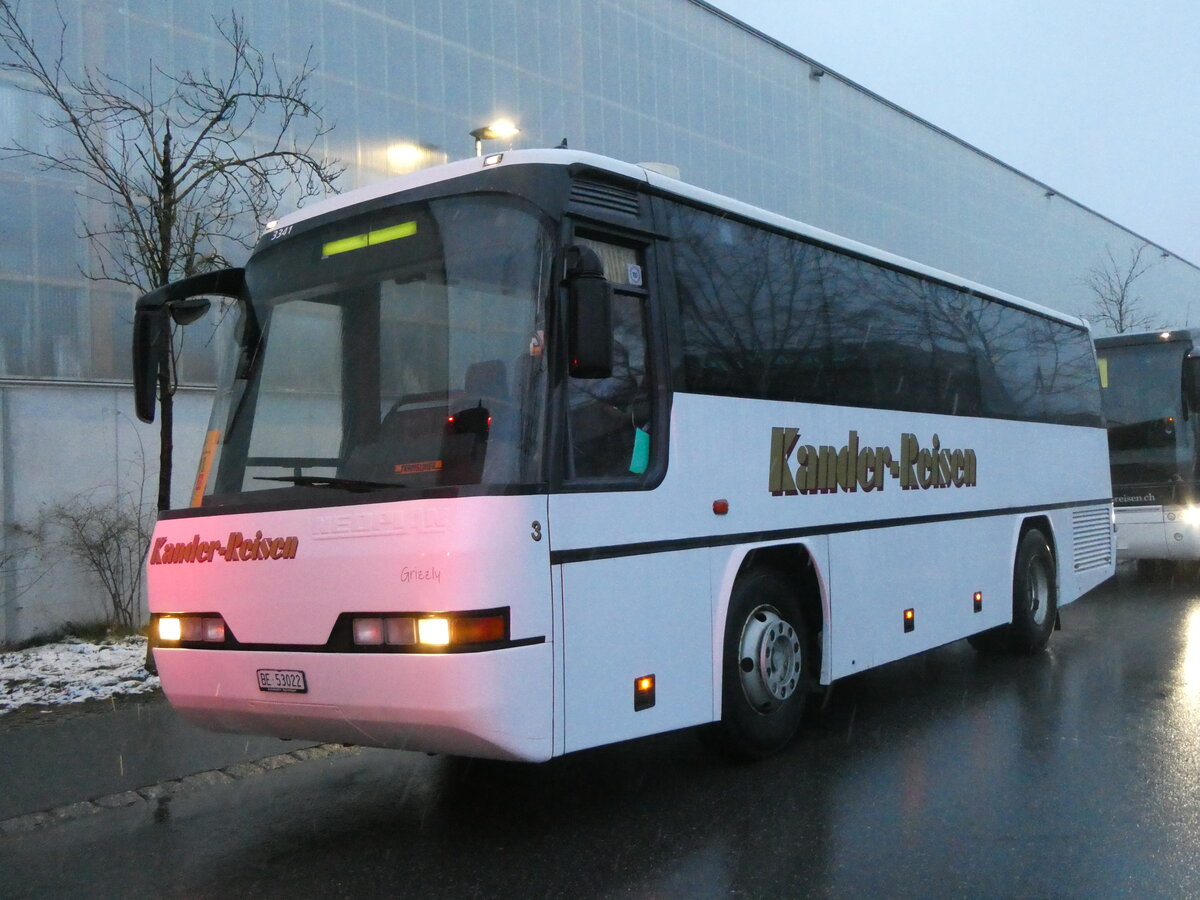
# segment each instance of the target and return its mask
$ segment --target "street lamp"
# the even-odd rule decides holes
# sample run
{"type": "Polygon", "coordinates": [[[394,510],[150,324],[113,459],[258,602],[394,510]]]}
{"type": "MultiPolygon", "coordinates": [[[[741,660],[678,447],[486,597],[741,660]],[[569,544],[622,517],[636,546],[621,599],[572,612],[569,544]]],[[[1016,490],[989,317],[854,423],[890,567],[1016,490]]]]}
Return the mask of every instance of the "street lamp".
{"type": "Polygon", "coordinates": [[[473,130],[469,133],[475,140],[475,151],[477,157],[482,156],[482,142],[486,140],[509,139],[519,134],[519,130],[511,121],[504,119],[499,119],[487,125],[473,130]]]}

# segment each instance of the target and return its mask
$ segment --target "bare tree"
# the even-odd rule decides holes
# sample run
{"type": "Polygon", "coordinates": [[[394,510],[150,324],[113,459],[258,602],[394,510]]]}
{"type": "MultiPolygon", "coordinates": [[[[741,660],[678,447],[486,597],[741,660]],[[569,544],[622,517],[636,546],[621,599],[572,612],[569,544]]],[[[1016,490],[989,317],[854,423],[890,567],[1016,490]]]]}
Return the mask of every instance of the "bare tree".
{"type": "MultiPolygon", "coordinates": [[[[308,96],[307,83],[314,68],[309,58],[289,71],[251,45],[240,16],[212,20],[227,55],[223,73],[185,71],[174,75],[150,63],[148,76],[136,85],[85,65],[78,74],[67,71],[65,56],[67,25],[59,11],[59,42],[52,52],[44,56],[22,24],[18,0],[0,0],[0,38],[7,53],[0,66],[17,88],[50,101],[41,122],[60,137],[56,146],[13,141],[0,151],[33,159],[40,168],[76,175],[94,214],[82,216],[82,233],[93,250],[93,263],[83,274],[89,279],[113,282],[145,292],[179,278],[230,265],[227,253],[250,248],[260,229],[286,197],[296,204],[333,189],[344,168],[314,150],[331,128],[308,96]]],[[[161,411],[158,508],[169,508],[172,461],[172,400],[177,382],[178,339],[171,340],[159,363],[158,392],[161,411]]]]}
{"type": "Polygon", "coordinates": [[[16,618],[20,608],[18,601],[49,573],[49,568],[40,561],[36,548],[44,538],[39,528],[31,528],[15,522],[5,523],[0,534],[0,647],[4,647],[16,630],[16,618]]]}
{"type": "Polygon", "coordinates": [[[142,588],[146,558],[154,525],[154,514],[147,501],[146,459],[140,436],[135,429],[134,434],[138,447],[136,456],[122,464],[129,468],[128,488],[100,486],[53,505],[44,511],[38,529],[43,537],[49,536],[62,555],[75,561],[99,580],[106,598],[105,625],[128,631],[134,630],[141,624],[142,588]]]}
{"type": "Polygon", "coordinates": [[[62,530],[61,550],[96,576],[102,585],[107,600],[106,625],[133,632],[141,623],[141,589],[146,551],[153,527],[153,517],[135,492],[121,492],[114,501],[97,489],[53,506],[47,513],[46,522],[62,530]]]}
{"type": "Polygon", "coordinates": [[[1089,312],[1091,320],[1119,334],[1152,328],[1156,320],[1146,312],[1144,298],[1134,291],[1134,283],[1157,263],[1144,259],[1149,245],[1143,244],[1129,252],[1127,261],[1119,261],[1110,248],[1106,248],[1106,259],[1088,272],[1082,283],[1093,293],[1093,302],[1089,312]]]}

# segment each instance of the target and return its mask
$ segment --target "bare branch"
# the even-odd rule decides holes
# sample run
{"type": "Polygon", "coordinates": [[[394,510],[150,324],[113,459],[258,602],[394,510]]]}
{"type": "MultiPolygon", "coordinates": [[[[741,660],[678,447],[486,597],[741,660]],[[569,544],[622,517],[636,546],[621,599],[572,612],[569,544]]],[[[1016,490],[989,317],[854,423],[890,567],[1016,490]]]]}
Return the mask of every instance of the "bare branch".
{"type": "Polygon", "coordinates": [[[100,498],[95,491],[54,506],[46,513],[46,523],[61,530],[61,550],[94,575],[100,583],[107,599],[107,624],[133,631],[140,625],[140,604],[144,557],[148,549],[153,526],[153,515],[140,502],[140,494],[124,491],[113,501],[100,498]]]}
{"type": "Polygon", "coordinates": [[[1119,261],[1111,249],[1106,247],[1106,259],[1090,270],[1081,282],[1092,294],[1094,299],[1088,314],[1092,321],[1117,334],[1153,328],[1156,320],[1145,310],[1145,299],[1134,291],[1134,283],[1158,263],[1146,259],[1148,246],[1144,244],[1130,250],[1126,261],[1119,261]]]}
{"type": "Polygon", "coordinates": [[[312,151],[330,129],[307,94],[307,82],[314,69],[308,57],[290,77],[252,45],[241,16],[213,22],[226,47],[226,69],[219,78],[207,71],[172,74],[155,67],[138,86],[89,68],[72,75],[64,65],[65,21],[59,13],[59,40],[54,57],[43,57],[23,26],[15,0],[0,0],[0,43],[5,52],[0,68],[17,76],[13,85],[48,102],[50,111],[41,116],[47,131],[66,138],[40,147],[17,139],[0,148],[0,153],[30,158],[38,167],[79,177],[83,195],[104,211],[103,224],[85,223],[82,229],[100,263],[86,276],[147,290],[186,273],[200,272],[227,258],[222,246],[251,247],[265,217],[272,216],[289,189],[298,188],[302,198],[334,189],[344,167],[312,151]]]}
{"type": "MultiPolygon", "coordinates": [[[[224,71],[218,76],[207,70],[170,73],[152,65],[143,82],[126,81],[89,67],[70,72],[66,62],[67,24],[58,8],[58,40],[51,55],[42,54],[23,25],[19,0],[0,0],[0,68],[16,88],[46,101],[44,146],[17,139],[0,146],[0,156],[29,158],[36,167],[77,177],[86,212],[81,218],[80,234],[93,250],[85,278],[125,285],[142,293],[178,278],[229,265],[228,254],[235,248],[248,249],[289,191],[298,191],[301,200],[334,190],[344,167],[314,151],[330,128],[306,91],[314,69],[309,56],[290,74],[253,46],[240,15],[212,21],[225,47],[224,71]]],[[[175,359],[164,360],[159,390],[162,403],[159,508],[169,507],[171,398],[175,381],[175,359]]],[[[26,15],[45,14],[42,1],[26,15]]]]}

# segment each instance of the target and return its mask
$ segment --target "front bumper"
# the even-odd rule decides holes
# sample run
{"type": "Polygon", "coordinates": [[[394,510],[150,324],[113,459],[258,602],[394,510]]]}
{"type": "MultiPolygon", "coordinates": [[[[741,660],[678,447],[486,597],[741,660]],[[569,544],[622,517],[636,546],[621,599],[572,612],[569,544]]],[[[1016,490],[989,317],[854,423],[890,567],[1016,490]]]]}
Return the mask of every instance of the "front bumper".
{"type": "Polygon", "coordinates": [[[411,654],[321,653],[155,648],[154,655],[165,694],[174,708],[186,719],[213,730],[513,760],[544,761],[552,756],[552,644],[541,643],[473,653],[411,654]],[[300,670],[306,674],[307,693],[275,693],[258,690],[258,669],[300,670]]]}
{"type": "Polygon", "coordinates": [[[1200,526],[1185,520],[1185,507],[1141,506],[1137,507],[1120,507],[1116,508],[1117,542],[1118,560],[1156,559],[1165,560],[1200,560],[1200,526]]]}

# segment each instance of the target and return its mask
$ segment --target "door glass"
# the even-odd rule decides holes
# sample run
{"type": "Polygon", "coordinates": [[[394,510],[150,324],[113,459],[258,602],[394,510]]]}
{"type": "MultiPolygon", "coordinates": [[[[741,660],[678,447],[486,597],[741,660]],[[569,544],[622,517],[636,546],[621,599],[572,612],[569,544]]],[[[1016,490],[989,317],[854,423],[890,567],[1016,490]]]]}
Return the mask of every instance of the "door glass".
{"type": "Polygon", "coordinates": [[[640,288],[642,279],[641,255],[634,249],[594,241],[579,241],[596,249],[604,263],[606,277],[614,287],[612,310],[613,332],[613,369],[610,377],[601,379],[569,379],[569,425],[572,474],[579,478],[633,478],[645,472],[649,455],[651,407],[647,376],[645,313],[644,296],[625,287],[640,288]]]}

